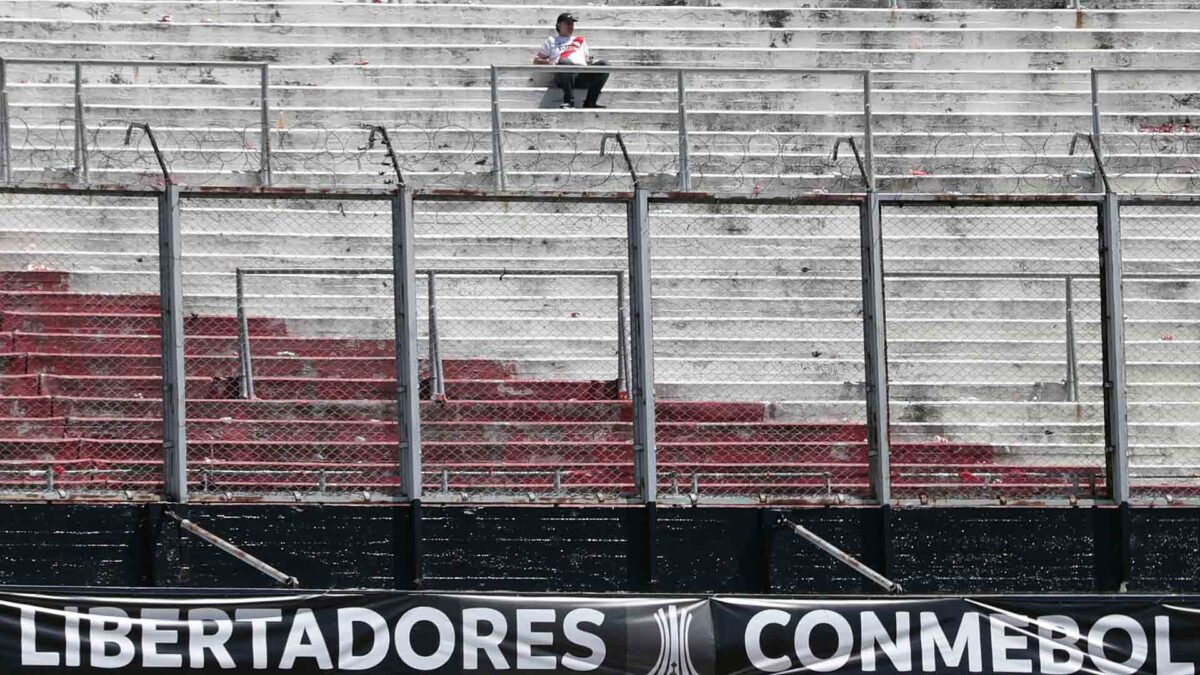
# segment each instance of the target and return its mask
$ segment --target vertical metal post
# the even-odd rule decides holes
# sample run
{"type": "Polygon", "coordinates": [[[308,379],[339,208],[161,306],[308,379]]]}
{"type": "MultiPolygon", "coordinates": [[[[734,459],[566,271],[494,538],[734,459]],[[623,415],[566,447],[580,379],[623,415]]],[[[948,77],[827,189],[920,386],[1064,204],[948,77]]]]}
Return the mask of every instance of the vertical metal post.
{"type": "Polygon", "coordinates": [[[430,385],[430,395],[433,400],[445,399],[445,388],[443,364],[441,358],[436,295],[436,274],[432,269],[426,272],[427,279],[428,323],[428,342],[430,385]]]}
{"type": "Polygon", "coordinates": [[[678,130],[679,152],[678,156],[679,186],[680,191],[686,192],[691,190],[688,131],[687,128],[687,117],[685,79],[685,72],[681,68],[677,73],[678,130]]]}
{"type": "Polygon", "coordinates": [[[616,273],[617,281],[617,313],[618,365],[617,388],[618,398],[627,397],[628,393],[629,366],[627,342],[627,325],[625,305],[625,277],[623,272],[616,273]]]}
{"type": "Polygon", "coordinates": [[[269,90],[270,80],[269,65],[264,63],[260,68],[260,184],[265,187],[271,185],[273,180],[271,162],[269,90]]]}
{"type": "Polygon", "coordinates": [[[86,129],[84,115],[84,109],[82,89],[82,66],[81,62],[74,62],[74,134],[75,138],[74,149],[74,174],[77,181],[86,184],[88,180],[88,174],[86,144],[86,129]]]}
{"type": "Polygon", "coordinates": [[[238,348],[240,377],[239,384],[240,395],[244,399],[255,399],[254,388],[252,358],[249,337],[249,328],[244,303],[244,272],[239,268],[236,272],[236,310],[238,329],[238,348]]]}
{"type": "Polygon", "coordinates": [[[1099,90],[1100,74],[1094,67],[1090,72],[1091,117],[1092,131],[1092,142],[1097,166],[1095,168],[1095,192],[1106,192],[1107,188],[1101,174],[1101,169],[1104,165],[1104,157],[1100,106],[1099,101],[1099,90]]]}
{"type": "Polygon", "coordinates": [[[1066,348],[1066,385],[1068,400],[1072,402],[1079,402],[1079,396],[1074,318],[1073,313],[1073,278],[1068,275],[1065,279],[1065,316],[1066,348]]]}
{"type": "Polygon", "coordinates": [[[415,281],[414,222],[412,193],[408,188],[399,187],[392,198],[392,226],[395,354],[397,377],[396,394],[397,398],[400,475],[403,494],[418,510],[422,495],[421,474],[421,451],[419,422],[420,402],[415,281]]]}
{"type": "Polygon", "coordinates": [[[647,190],[637,189],[628,205],[628,250],[630,282],[631,350],[631,376],[630,389],[633,413],[635,475],[643,501],[649,504],[655,503],[657,490],[655,434],[655,414],[651,301],[649,194],[647,190]]]}
{"type": "Polygon", "coordinates": [[[1120,235],[1119,198],[1115,193],[1107,192],[1102,203],[1099,222],[1100,236],[1100,267],[1103,357],[1103,386],[1106,442],[1106,464],[1112,499],[1119,504],[1127,503],[1130,497],[1124,330],[1123,319],[1122,259],[1120,247],[1120,235]]]}
{"type": "Polygon", "coordinates": [[[887,374],[881,211],[877,193],[869,190],[860,206],[860,232],[862,261],[864,353],[865,359],[865,391],[867,422],[869,477],[874,498],[885,507],[890,504],[890,458],[888,429],[889,409],[887,374]]]}
{"type": "Polygon", "coordinates": [[[496,188],[503,191],[506,187],[506,180],[503,151],[502,124],[498,87],[498,73],[496,66],[492,65],[490,73],[491,119],[492,145],[492,159],[493,175],[496,188]]]}
{"type": "Polygon", "coordinates": [[[12,177],[10,121],[8,100],[7,81],[7,61],[0,57],[0,165],[0,182],[7,183],[12,182],[12,177]]]}
{"type": "Polygon", "coordinates": [[[863,71],[864,127],[863,169],[865,174],[865,180],[868,191],[874,191],[876,187],[876,176],[874,164],[873,133],[873,111],[872,107],[873,89],[871,71],[863,71]]]}
{"type": "Polygon", "coordinates": [[[161,347],[163,400],[162,399],[165,497],[168,501],[184,503],[188,500],[187,479],[187,458],[185,369],[181,261],[180,210],[178,187],[168,182],[159,198],[158,210],[159,222],[159,243],[161,347]]]}

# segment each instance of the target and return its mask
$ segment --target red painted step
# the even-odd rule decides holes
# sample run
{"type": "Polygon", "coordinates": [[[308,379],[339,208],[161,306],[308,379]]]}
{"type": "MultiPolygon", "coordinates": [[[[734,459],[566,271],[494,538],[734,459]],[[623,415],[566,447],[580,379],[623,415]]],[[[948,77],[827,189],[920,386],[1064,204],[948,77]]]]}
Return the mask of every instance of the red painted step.
{"type": "Polygon", "coordinates": [[[0,353],[0,374],[7,375],[23,375],[29,373],[27,355],[23,353],[13,353],[0,353]]]}
{"type": "Polygon", "coordinates": [[[68,290],[69,276],[67,272],[49,271],[8,271],[0,273],[0,290],[25,292],[32,291],[55,291],[62,292],[68,290]]]}
{"type": "MultiPolygon", "coordinates": [[[[12,350],[43,353],[155,355],[161,352],[161,338],[156,335],[41,333],[14,331],[12,350]]],[[[251,354],[256,358],[260,355],[270,357],[288,356],[295,357],[394,357],[394,347],[389,340],[351,340],[331,338],[263,337],[251,336],[251,354]]],[[[232,331],[228,336],[185,335],[185,354],[190,355],[237,355],[237,337],[232,331]]]]}
{"type": "Polygon", "coordinates": [[[41,394],[40,387],[39,377],[33,373],[29,375],[0,375],[0,396],[31,396],[41,394]]]}
{"type": "Polygon", "coordinates": [[[86,312],[119,313],[157,313],[160,308],[160,298],[156,295],[85,294],[60,291],[10,291],[0,290],[0,310],[9,311],[40,312],[86,312]]]}

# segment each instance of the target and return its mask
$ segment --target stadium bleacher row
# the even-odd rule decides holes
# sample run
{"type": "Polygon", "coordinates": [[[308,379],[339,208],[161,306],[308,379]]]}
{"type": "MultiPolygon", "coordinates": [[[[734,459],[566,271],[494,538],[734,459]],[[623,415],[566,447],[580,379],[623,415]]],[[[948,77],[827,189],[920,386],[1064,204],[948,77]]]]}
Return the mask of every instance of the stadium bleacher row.
{"type": "MultiPolygon", "coordinates": [[[[1091,158],[1068,153],[1072,134],[1090,129],[1089,67],[1165,67],[1194,63],[1200,3],[1031,2],[809,3],[756,2],[622,3],[570,7],[598,54],[617,65],[873,69],[876,168],[885,191],[1042,194],[1094,190],[1091,158]]],[[[1049,499],[1101,497],[1105,491],[1095,208],[884,208],[884,241],[892,410],[893,480],[898,498],[1049,499]],[[1078,397],[1068,384],[1066,285],[1072,287],[1078,397]],[[953,272],[997,274],[993,279],[919,277],[953,272]]],[[[867,496],[858,212],[855,208],[656,203],[651,215],[661,491],[681,499],[850,501],[867,496]]],[[[65,0],[57,3],[0,2],[1,54],[8,58],[203,60],[270,63],[271,172],[276,185],[383,186],[390,175],[360,124],[381,124],[394,131],[404,175],[416,188],[491,188],[490,66],[525,64],[561,6],[536,3],[426,3],[65,0]]],[[[217,498],[249,493],[382,493],[394,488],[390,290],[386,278],[325,276],[256,281],[247,294],[259,400],[238,401],[234,269],[261,267],[389,267],[391,254],[386,205],[359,202],[213,199],[184,203],[182,218],[193,490],[217,498]]],[[[21,492],[155,489],[157,253],[155,204],[145,199],[5,195],[0,206],[0,270],[4,270],[4,484],[21,492]]],[[[568,277],[463,279],[447,274],[438,288],[447,400],[425,402],[426,490],[445,499],[524,496],[614,499],[633,485],[628,404],[616,388],[616,298],[609,282],[568,277]]],[[[689,73],[688,119],[693,189],[750,196],[862,190],[852,157],[829,158],[835,137],[862,134],[862,82],[857,74],[689,73]]],[[[256,185],[260,179],[258,68],[86,67],[84,86],[90,180],[153,185],[157,171],[144,139],[125,146],[127,122],[151,122],[179,181],[193,185],[256,185]]],[[[1182,207],[1129,210],[1124,228],[1127,270],[1176,277],[1126,281],[1131,437],[1150,497],[1185,496],[1195,481],[1200,440],[1188,423],[1197,377],[1195,214],[1182,207]]],[[[676,81],[673,72],[614,76],[601,111],[545,109],[543,75],[506,69],[498,75],[509,188],[627,190],[629,179],[618,159],[599,156],[599,136],[620,129],[648,186],[671,190],[678,179],[676,81]]],[[[625,214],[620,204],[418,202],[417,265],[428,268],[625,269],[625,214]]],[[[1106,166],[1118,189],[1139,192],[1193,192],[1192,73],[1104,76],[1106,166]]],[[[12,64],[7,69],[15,183],[73,181],[73,76],[70,66],[12,64]]]]}

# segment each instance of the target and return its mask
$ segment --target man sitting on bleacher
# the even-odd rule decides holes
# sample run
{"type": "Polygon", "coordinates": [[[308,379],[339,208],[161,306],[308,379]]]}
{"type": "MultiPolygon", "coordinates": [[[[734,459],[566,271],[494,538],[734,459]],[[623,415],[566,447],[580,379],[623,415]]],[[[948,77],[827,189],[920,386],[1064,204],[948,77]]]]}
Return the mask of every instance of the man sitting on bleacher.
{"type": "MultiPolygon", "coordinates": [[[[593,65],[604,65],[604,62],[594,62],[590,56],[589,49],[583,37],[574,35],[575,17],[567,12],[558,16],[556,22],[556,34],[548,37],[533,59],[534,65],[559,65],[575,67],[593,65]]],[[[597,101],[608,78],[608,73],[561,73],[556,76],[555,83],[563,92],[563,101],[560,107],[571,108],[575,106],[574,88],[579,87],[588,91],[582,108],[604,108],[597,101]]]]}

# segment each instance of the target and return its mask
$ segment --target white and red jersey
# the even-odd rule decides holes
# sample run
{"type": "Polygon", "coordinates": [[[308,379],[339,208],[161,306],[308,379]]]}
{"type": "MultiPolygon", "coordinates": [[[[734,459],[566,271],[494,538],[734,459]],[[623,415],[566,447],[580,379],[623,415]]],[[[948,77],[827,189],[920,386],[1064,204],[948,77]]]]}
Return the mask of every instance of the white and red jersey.
{"type": "Polygon", "coordinates": [[[547,38],[543,45],[536,54],[540,57],[548,59],[551,64],[575,65],[582,66],[587,65],[589,60],[589,49],[583,37],[578,35],[567,37],[555,35],[547,38]]]}

